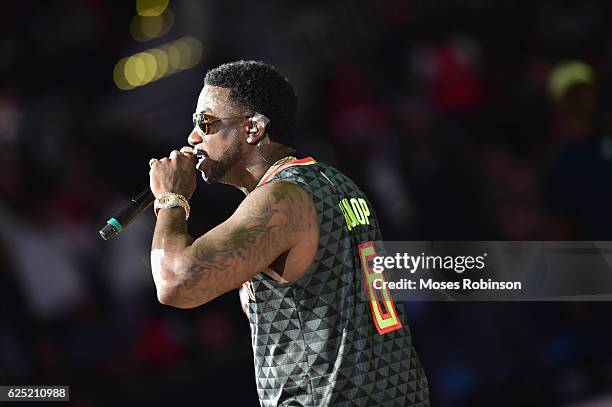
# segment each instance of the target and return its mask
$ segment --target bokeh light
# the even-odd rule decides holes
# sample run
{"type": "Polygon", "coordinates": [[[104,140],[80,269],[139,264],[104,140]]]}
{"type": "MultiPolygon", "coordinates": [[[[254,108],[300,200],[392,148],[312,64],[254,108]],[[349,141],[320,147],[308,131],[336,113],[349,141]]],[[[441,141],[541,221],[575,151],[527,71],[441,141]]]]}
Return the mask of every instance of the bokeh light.
{"type": "Polygon", "coordinates": [[[572,86],[576,84],[582,84],[591,85],[595,78],[595,74],[593,68],[584,62],[577,60],[565,61],[555,66],[550,75],[548,84],[549,92],[555,100],[561,99],[566,91],[572,86]]]}
{"type": "Polygon", "coordinates": [[[159,16],[165,11],[169,4],[169,0],[136,0],[136,7],[138,15],[145,17],[152,17],[159,16]]]}
{"type": "Polygon", "coordinates": [[[113,70],[113,79],[117,87],[122,90],[129,90],[139,87],[168,76],[174,73],[186,70],[194,67],[200,62],[203,56],[203,45],[198,39],[191,37],[182,37],[176,41],[129,56],[118,61],[113,70]]]}
{"type": "Polygon", "coordinates": [[[159,79],[165,75],[168,71],[168,58],[167,54],[158,48],[153,48],[149,52],[155,59],[157,66],[156,72],[153,78],[153,80],[159,79]]]}
{"type": "Polygon", "coordinates": [[[180,51],[179,47],[174,43],[173,44],[169,44],[167,48],[166,49],[168,54],[169,60],[169,62],[170,72],[174,72],[179,69],[180,69],[180,57],[181,59],[180,51]]]}
{"type": "Polygon", "coordinates": [[[129,90],[134,88],[134,86],[130,85],[127,80],[125,76],[125,65],[128,59],[129,58],[122,58],[115,66],[113,72],[113,78],[116,85],[119,89],[124,90],[129,90]]]}
{"type": "Polygon", "coordinates": [[[187,69],[191,68],[197,64],[201,60],[203,52],[203,48],[201,42],[196,39],[192,37],[184,37],[179,41],[187,56],[187,51],[189,56],[185,58],[185,64],[183,69],[187,69]]]}
{"type": "Polygon", "coordinates": [[[143,42],[160,37],[168,33],[174,24],[174,15],[170,9],[167,9],[163,14],[155,16],[147,16],[135,15],[132,19],[130,25],[130,32],[133,38],[139,42],[143,42]]]}

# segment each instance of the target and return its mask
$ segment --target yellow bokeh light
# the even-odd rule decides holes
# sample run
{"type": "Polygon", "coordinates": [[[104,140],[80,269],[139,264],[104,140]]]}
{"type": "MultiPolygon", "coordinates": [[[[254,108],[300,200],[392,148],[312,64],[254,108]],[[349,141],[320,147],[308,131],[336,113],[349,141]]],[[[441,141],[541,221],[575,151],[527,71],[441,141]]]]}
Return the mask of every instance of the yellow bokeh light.
{"type": "Polygon", "coordinates": [[[140,20],[141,27],[141,31],[144,37],[150,39],[158,37],[163,30],[163,26],[164,20],[162,16],[156,16],[152,17],[142,17],[140,20]]]}
{"type": "Polygon", "coordinates": [[[172,27],[174,23],[174,16],[171,10],[169,8],[163,15],[157,16],[150,16],[144,17],[136,14],[132,19],[130,25],[130,33],[134,39],[140,42],[145,42],[165,35],[172,27]]]}
{"type": "Polygon", "coordinates": [[[136,0],[136,8],[137,12],[140,16],[147,17],[151,17],[160,16],[168,6],[169,0],[136,0]]]}
{"type": "Polygon", "coordinates": [[[146,68],[144,62],[139,58],[138,54],[130,57],[126,60],[124,71],[126,80],[130,85],[135,86],[140,86],[143,82],[144,77],[146,68]]]}
{"type": "Polygon", "coordinates": [[[548,81],[549,92],[556,101],[562,99],[568,89],[577,84],[581,84],[592,85],[595,79],[595,72],[591,66],[579,60],[575,60],[571,61],[565,61],[555,66],[550,75],[548,81]]]}
{"type": "Polygon", "coordinates": [[[167,49],[167,51],[169,59],[169,68],[170,72],[173,72],[179,69],[180,69],[181,61],[181,55],[179,47],[177,46],[175,41],[175,43],[170,44],[167,49]]]}
{"type": "Polygon", "coordinates": [[[132,19],[130,23],[130,33],[133,38],[138,41],[143,42],[148,40],[148,38],[145,38],[142,32],[141,23],[141,19],[143,18],[138,15],[135,15],[132,19]]]}
{"type": "Polygon", "coordinates": [[[165,76],[168,71],[168,57],[166,53],[160,49],[156,48],[147,51],[154,57],[156,61],[157,67],[156,73],[152,80],[160,79],[161,77],[165,76]]]}
{"type": "Polygon", "coordinates": [[[162,30],[159,34],[159,36],[165,35],[173,26],[174,22],[174,15],[171,9],[167,9],[165,13],[164,12],[162,16],[163,18],[163,25],[162,30]]]}
{"type": "Polygon", "coordinates": [[[187,43],[182,39],[177,40],[173,43],[180,55],[178,63],[178,68],[183,70],[188,68],[191,61],[191,49],[187,43]]]}
{"type": "Polygon", "coordinates": [[[156,74],[157,68],[157,64],[156,59],[151,53],[147,52],[143,52],[138,55],[143,62],[145,70],[142,81],[143,85],[152,81],[156,74]]]}
{"type": "Polygon", "coordinates": [[[122,90],[129,90],[134,88],[134,86],[130,85],[127,81],[125,77],[124,67],[126,62],[128,58],[122,58],[115,66],[113,72],[113,79],[117,87],[122,90]]]}
{"type": "Polygon", "coordinates": [[[198,64],[202,57],[203,51],[203,47],[201,42],[195,38],[191,37],[183,37],[182,41],[190,50],[190,58],[186,66],[187,69],[192,67],[198,64]]]}
{"type": "Polygon", "coordinates": [[[182,37],[174,42],[144,51],[122,59],[115,66],[113,72],[113,79],[117,87],[123,90],[127,90],[142,86],[177,72],[191,68],[196,65],[201,61],[203,54],[203,47],[201,42],[195,38],[191,37],[182,37]]]}

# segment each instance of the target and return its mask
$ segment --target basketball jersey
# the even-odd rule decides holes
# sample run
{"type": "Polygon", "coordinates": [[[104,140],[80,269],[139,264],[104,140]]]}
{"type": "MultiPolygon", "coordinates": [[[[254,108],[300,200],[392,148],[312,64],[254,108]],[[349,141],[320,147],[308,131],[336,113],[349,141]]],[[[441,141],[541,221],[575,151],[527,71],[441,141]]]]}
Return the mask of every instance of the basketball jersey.
{"type": "Polygon", "coordinates": [[[375,293],[367,288],[369,271],[368,261],[377,254],[375,242],[383,241],[379,225],[371,204],[363,192],[347,177],[334,168],[308,158],[287,162],[259,183],[285,181],[299,185],[309,193],[316,209],[319,223],[319,239],[315,260],[304,276],[294,282],[281,283],[260,272],[249,281],[254,297],[249,301],[249,320],[251,328],[257,390],[262,406],[429,406],[428,382],[412,343],[411,333],[401,303],[394,303],[389,293],[375,293]]]}

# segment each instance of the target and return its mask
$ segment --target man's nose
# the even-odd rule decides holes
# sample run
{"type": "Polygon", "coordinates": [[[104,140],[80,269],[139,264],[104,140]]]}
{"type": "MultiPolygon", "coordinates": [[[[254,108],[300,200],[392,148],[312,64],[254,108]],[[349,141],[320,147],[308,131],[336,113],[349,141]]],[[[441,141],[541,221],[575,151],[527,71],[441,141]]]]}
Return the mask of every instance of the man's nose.
{"type": "Polygon", "coordinates": [[[203,142],[203,138],[200,132],[197,127],[194,127],[192,131],[189,135],[188,138],[188,142],[191,146],[195,146],[203,142]]]}

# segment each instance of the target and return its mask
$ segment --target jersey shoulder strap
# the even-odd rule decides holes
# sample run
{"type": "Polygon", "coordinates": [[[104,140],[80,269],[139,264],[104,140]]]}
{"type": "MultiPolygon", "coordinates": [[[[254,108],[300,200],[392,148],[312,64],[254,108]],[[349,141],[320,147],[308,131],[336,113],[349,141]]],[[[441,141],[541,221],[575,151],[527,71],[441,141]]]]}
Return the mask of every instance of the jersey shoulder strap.
{"type": "Polygon", "coordinates": [[[305,157],[307,158],[296,159],[289,161],[267,173],[262,178],[259,182],[256,187],[261,186],[271,181],[274,176],[279,172],[290,167],[297,166],[303,166],[315,164],[318,162],[311,157],[305,157]]]}

